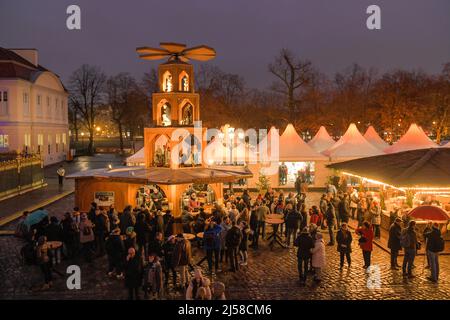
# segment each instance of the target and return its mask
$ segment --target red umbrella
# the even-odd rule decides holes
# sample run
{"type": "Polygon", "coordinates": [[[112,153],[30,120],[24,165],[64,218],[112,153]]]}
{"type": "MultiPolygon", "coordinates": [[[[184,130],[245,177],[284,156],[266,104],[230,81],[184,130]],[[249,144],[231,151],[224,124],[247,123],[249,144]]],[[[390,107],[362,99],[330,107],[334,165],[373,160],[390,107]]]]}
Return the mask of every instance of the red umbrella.
{"type": "Polygon", "coordinates": [[[447,212],[440,208],[436,206],[425,205],[423,206],[419,206],[411,210],[408,214],[411,218],[419,219],[423,220],[442,221],[448,221],[450,218],[447,212]]]}

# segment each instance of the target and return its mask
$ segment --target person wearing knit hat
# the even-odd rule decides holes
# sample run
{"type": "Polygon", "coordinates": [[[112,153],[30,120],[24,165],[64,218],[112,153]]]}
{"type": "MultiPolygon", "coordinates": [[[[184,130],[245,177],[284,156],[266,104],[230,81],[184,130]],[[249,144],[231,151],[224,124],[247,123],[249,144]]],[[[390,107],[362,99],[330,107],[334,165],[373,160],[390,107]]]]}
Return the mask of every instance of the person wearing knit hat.
{"type": "Polygon", "coordinates": [[[122,260],[125,255],[125,248],[124,243],[120,235],[120,228],[116,227],[111,233],[106,241],[105,248],[106,246],[106,251],[108,259],[108,276],[113,277],[115,274],[118,279],[123,279],[123,265],[122,260]]]}

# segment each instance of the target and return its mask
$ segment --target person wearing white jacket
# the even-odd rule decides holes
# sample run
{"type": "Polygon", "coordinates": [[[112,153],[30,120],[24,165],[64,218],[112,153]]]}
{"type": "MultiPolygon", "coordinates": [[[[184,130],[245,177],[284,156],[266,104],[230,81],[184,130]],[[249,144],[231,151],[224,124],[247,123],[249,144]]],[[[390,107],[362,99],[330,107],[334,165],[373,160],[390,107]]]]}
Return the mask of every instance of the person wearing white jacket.
{"type": "Polygon", "coordinates": [[[323,239],[323,237],[321,233],[317,233],[313,248],[311,249],[312,257],[312,265],[315,271],[315,275],[314,279],[317,283],[321,281],[321,272],[323,268],[324,268],[326,263],[325,246],[323,239]]]}

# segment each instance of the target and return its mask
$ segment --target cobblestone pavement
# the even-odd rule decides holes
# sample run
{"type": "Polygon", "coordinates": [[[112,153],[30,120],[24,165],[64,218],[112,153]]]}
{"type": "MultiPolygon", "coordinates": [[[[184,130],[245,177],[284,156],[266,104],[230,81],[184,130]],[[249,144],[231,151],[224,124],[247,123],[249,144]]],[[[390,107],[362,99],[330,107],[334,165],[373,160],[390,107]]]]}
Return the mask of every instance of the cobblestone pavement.
{"type": "MultiPolygon", "coordinates": [[[[327,265],[323,272],[323,282],[317,286],[309,278],[306,287],[299,287],[298,282],[296,252],[294,248],[286,249],[275,247],[272,252],[265,244],[257,251],[250,249],[248,266],[244,267],[237,273],[220,273],[212,279],[225,282],[227,299],[302,299],[306,300],[325,299],[350,300],[357,299],[450,299],[450,256],[440,256],[441,271],[439,284],[433,284],[426,279],[429,271],[424,268],[424,255],[416,259],[414,272],[417,278],[409,280],[403,278],[400,271],[389,271],[389,254],[376,246],[373,253],[373,264],[380,268],[380,288],[370,290],[367,286],[368,276],[362,266],[362,254],[354,243],[351,268],[344,267],[343,271],[339,271],[338,254],[335,247],[326,247],[327,265]]],[[[19,256],[21,241],[13,237],[0,237],[0,299],[126,299],[126,292],[121,281],[109,279],[106,275],[106,257],[98,258],[91,264],[87,264],[82,261],[71,261],[70,264],[80,264],[82,272],[81,290],[67,290],[65,277],[54,275],[55,281],[52,289],[45,291],[34,291],[29,289],[42,283],[41,275],[37,267],[22,266],[19,256]]],[[[73,194],[47,207],[51,214],[60,214],[73,206],[73,194]]],[[[167,299],[178,299],[183,298],[182,294],[168,290],[167,299]]],[[[203,252],[196,248],[194,252],[195,262],[203,257],[203,252]]],[[[63,273],[69,262],[64,261],[56,268],[63,273]]],[[[14,228],[13,223],[7,228],[14,228]]],[[[202,267],[207,267],[206,261],[202,267]]]]}

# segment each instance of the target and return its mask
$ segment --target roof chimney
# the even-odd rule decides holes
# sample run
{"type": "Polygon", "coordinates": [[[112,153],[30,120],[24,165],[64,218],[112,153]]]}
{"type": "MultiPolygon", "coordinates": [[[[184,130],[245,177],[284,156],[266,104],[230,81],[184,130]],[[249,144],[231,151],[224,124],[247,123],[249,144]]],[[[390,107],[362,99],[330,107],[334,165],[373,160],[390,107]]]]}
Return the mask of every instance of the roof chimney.
{"type": "Polygon", "coordinates": [[[36,49],[24,49],[18,48],[20,49],[8,49],[14,52],[31,63],[35,66],[37,67],[38,65],[38,50],[36,49]]]}

